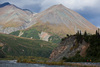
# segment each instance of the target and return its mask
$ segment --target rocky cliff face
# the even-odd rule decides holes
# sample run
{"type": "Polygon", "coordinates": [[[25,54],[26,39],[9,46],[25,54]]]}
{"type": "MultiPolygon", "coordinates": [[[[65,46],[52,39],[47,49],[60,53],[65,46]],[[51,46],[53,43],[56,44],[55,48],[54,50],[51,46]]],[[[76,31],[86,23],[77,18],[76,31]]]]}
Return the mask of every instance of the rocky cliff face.
{"type": "Polygon", "coordinates": [[[80,55],[83,56],[87,55],[86,54],[86,50],[89,46],[90,45],[83,40],[83,42],[81,43],[77,43],[76,38],[76,36],[71,36],[67,38],[66,38],[60,43],[58,47],[53,50],[50,56],[50,61],[58,61],[62,60],[63,57],[67,57],[68,58],[73,56],[79,51],[80,51],[80,55]]]}
{"type": "Polygon", "coordinates": [[[3,3],[5,4],[1,4],[0,7],[0,32],[7,33],[8,34],[15,31],[25,29],[29,27],[35,23],[35,21],[34,23],[32,19],[33,15],[30,11],[26,10],[25,11],[17,7],[16,6],[9,3],[3,3]]]}

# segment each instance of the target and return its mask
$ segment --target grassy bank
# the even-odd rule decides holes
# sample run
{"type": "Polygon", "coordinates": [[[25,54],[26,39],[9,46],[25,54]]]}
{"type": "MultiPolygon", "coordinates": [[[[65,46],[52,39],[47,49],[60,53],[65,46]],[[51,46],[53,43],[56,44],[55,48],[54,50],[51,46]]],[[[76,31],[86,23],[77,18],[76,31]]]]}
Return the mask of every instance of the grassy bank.
{"type": "Polygon", "coordinates": [[[62,60],[63,61],[55,62],[48,62],[46,58],[45,62],[43,59],[42,61],[34,60],[36,61],[32,60],[27,59],[29,60],[25,59],[22,59],[24,60],[19,60],[16,62],[21,63],[30,63],[37,64],[41,64],[54,65],[60,65],[67,66],[71,66],[84,67],[98,67],[95,65],[86,65],[79,63],[67,63],[62,60]]]}

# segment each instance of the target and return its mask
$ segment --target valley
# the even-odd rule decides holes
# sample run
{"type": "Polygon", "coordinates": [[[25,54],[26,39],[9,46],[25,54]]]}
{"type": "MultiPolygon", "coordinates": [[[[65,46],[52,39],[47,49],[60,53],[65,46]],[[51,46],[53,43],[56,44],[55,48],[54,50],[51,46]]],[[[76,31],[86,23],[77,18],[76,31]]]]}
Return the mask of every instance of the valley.
{"type": "Polygon", "coordinates": [[[30,63],[31,64],[35,67],[34,63],[35,64],[37,64],[37,66],[41,67],[42,63],[44,67],[46,66],[55,67],[55,65],[59,65],[56,67],[60,67],[58,66],[63,65],[62,67],[65,65],[72,66],[85,66],[87,67],[93,63],[95,63],[94,66],[96,66],[96,64],[100,65],[100,29],[95,26],[86,19],[83,17],[78,13],[68,8],[61,4],[54,5],[45,10],[38,13],[33,12],[27,9],[23,9],[13,4],[8,3],[10,2],[6,2],[2,4],[0,4],[0,62],[2,63],[1,59],[2,60],[5,60],[9,65],[9,61],[6,60],[16,60],[16,64],[20,65],[19,66],[23,64],[29,64],[29,66],[31,66],[30,63]]]}

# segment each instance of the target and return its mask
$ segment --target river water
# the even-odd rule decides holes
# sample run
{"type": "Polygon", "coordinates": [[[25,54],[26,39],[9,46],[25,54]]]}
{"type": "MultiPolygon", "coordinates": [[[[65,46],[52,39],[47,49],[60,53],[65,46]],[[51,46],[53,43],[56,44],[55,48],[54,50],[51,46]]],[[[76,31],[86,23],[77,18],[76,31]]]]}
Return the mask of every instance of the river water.
{"type": "MultiPolygon", "coordinates": [[[[0,67],[78,67],[76,66],[65,66],[53,65],[40,64],[35,64],[23,63],[17,63],[16,60],[11,60],[9,61],[5,60],[7,61],[1,60],[0,63],[0,67]]],[[[87,62],[89,63],[85,62],[67,62],[70,63],[79,63],[85,65],[93,65],[94,66],[95,64],[96,67],[100,67],[100,63],[93,63],[87,62]]]]}
{"type": "Polygon", "coordinates": [[[12,61],[0,61],[0,67],[73,67],[71,66],[64,66],[52,65],[40,64],[35,64],[23,63],[18,63],[14,60],[12,61]]]}

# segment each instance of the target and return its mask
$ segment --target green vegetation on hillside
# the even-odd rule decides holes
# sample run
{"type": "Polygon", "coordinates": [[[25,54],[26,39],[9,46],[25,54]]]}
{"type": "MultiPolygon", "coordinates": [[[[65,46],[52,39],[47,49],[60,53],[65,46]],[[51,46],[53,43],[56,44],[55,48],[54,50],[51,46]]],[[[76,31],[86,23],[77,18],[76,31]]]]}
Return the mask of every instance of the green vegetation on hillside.
{"type": "Polygon", "coordinates": [[[40,39],[39,34],[40,32],[35,29],[30,29],[22,32],[25,33],[20,37],[24,37],[36,39],[40,39]]]}
{"type": "MultiPolygon", "coordinates": [[[[33,28],[32,29],[26,30],[21,31],[23,34],[20,36],[23,37],[35,39],[40,39],[39,34],[40,32],[33,28]]],[[[20,33],[20,31],[17,31],[15,32],[13,32],[10,34],[18,36],[20,33]]]]}
{"type": "Polygon", "coordinates": [[[30,56],[45,57],[49,57],[49,55],[50,55],[52,51],[57,45],[47,42],[40,40],[36,40],[24,38],[20,37],[22,38],[14,36],[5,34],[0,34],[0,43],[1,43],[5,44],[2,46],[2,50],[6,55],[15,56],[30,56]]]}
{"type": "MultiPolygon", "coordinates": [[[[42,32],[40,31],[39,31],[33,27],[33,28],[25,30],[20,31],[16,31],[9,34],[18,36],[20,33],[20,32],[24,33],[20,36],[23,37],[35,39],[40,39],[39,34],[42,32]]],[[[55,43],[59,44],[57,43],[60,43],[61,39],[58,35],[54,34],[52,34],[49,38],[49,42],[55,43]]]]}
{"type": "Polygon", "coordinates": [[[99,30],[95,32],[97,33],[93,35],[88,35],[85,31],[84,35],[81,35],[81,32],[78,36],[78,34],[76,35],[77,37],[77,41],[81,43],[82,43],[82,40],[84,40],[91,45],[89,47],[87,50],[87,56],[85,57],[90,57],[95,59],[96,61],[100,61],[100,37],[99,30]]]}
{"type": "Polygon", "coordinates": [[[10,34],[18,36],[20,32],[21,31],[17,31],[10,33],[10,34]]]}
{"type": "Polygon", "coordinates": [[[49,36],[49,41],[53,43],[60,43],[61,39],[58,35],[54,35],[50,37],[49,36]]]}
{"type": "Polygon", "coordinates": [[[75,36],[76,36],[76,39],[78,43],[82,43],[83,39],[84,40],[88,43],[90,44],[89,47],[86,52],[86,56],[85,57],[81,57],[80,54],[80,52],[78,52],[75,56],[68,58],[65,57],[62,59],[68,62],[87,62],[85,61],[92,62],[100,62],[100,37],[99,30],[95,32],[97,33],[92,35],[86,33],[86,31],[82,36],[81,31],[79,33],[79,30],[75,36]]]}
{"type": "Polygon", "coordinates": [[[2,50],[0,48],[0,58],[5,58],[6,56],[2,50]]]}

